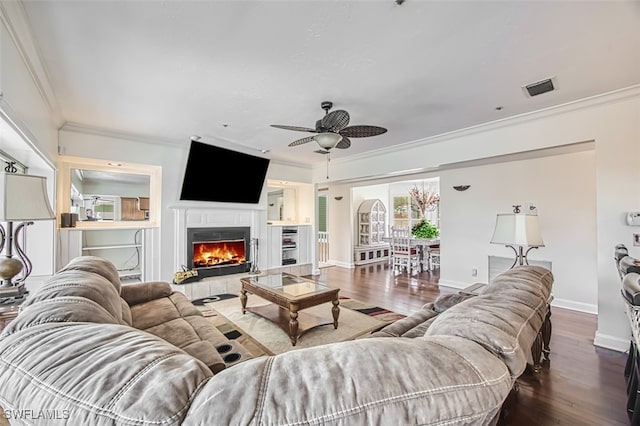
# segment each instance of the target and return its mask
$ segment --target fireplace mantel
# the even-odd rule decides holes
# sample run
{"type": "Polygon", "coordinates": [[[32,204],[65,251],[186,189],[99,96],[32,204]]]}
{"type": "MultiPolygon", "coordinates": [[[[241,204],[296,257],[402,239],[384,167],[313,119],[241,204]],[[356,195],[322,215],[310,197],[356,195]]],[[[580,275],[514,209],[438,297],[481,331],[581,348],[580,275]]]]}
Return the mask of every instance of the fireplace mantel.
{"type": "Polygon", "coordinates": [[[174,210],[196,210],[200,209],[209,210],[245,210],[266,211],[266,206],[258,204],[228,203],[207,202],[187,201],[179,201],[168,205],[168,208],[174,210]]]}

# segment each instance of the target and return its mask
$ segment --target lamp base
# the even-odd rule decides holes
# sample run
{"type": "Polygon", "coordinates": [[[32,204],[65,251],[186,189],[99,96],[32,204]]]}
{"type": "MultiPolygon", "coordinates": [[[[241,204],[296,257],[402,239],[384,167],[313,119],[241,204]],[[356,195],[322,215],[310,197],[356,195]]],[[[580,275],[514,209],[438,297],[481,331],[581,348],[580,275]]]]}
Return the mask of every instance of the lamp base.
{"type": "Polygon", "coordinates": [[[8,298],[9,297],[19,297],[26,293],[24,282],[17,283],[17,284],[12,283],[13,278],[23,270],[23,264],[20,260],[10,257],[0,258],[0,297],[8,298]]]}
{"type": "Polygon", "coordinates": [[[513,263],[509,269],[513,268],[517,265],[529,265],[528,261],[527,256],[530,250],[539,248],[534,246],[528,248],[525,253],[523,246],[518,246],[518,250],[517,248],[511,245],[506,245],[506,247],[512,248],[516,254],[516,258],[513,263]]]}
{"type": "Polygon", "coordinates": [[[18,298],[24,296],[27,292],[24,283],[21,283],[17,285],[4,286],[0,286],[0,298],[18,298]]]}

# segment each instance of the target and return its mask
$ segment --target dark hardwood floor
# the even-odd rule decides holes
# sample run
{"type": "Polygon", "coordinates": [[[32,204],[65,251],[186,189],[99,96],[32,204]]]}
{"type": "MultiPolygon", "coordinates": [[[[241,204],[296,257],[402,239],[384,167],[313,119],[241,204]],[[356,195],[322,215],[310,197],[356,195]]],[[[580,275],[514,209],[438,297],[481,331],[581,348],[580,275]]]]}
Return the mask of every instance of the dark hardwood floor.
{"type": "MultiPolygon", "coordinates": [[[[500,425],[526,426],[535,425],[605,425],[610,426],[630,424],[626,412],[626,384],[623,373],[626,360],[626,354],[595,347],[593,343],[596,327],[596,316],[564,309],[552,307],[552,331],[550,360],[543,365],[542,371],[536,374],[526,372],[519,380],[519,392],[509,400],[505,410],[506,417],[500,425]]],[[[393,273],[387,263],[376,263],[351,269],[333,266],[321,269],[321,275],[312,277],[340,290],[341,295],[368,302],[405,315],[416,311],[424,304],[435,299],[442,293],[453,291],[449,289],[439,289],[439,271],[421,273],[410,277],[406,274],[393,273]]]]}

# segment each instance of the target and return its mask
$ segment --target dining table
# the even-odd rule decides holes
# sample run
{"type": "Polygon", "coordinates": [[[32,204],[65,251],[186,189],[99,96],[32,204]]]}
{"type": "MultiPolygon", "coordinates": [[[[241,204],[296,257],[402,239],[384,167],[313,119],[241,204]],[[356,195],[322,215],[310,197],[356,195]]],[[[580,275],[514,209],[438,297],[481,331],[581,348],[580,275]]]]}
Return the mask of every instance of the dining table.
{"type": "MultiPolygon", "coordinates": [[[[426,268],[426,270],[430,270],[429,260],[428,255],[430,248],[440,247],[440,238],[434,238],[433,239],[427,238],[421,238],[412,236],[410,239],[410,245],[417,248],[419,253],[420,265],[420,272],[423,272],[426,268]]],[[[391,244],[392,245],[393,237],[383,237],[382,240],[391,244]]]]}

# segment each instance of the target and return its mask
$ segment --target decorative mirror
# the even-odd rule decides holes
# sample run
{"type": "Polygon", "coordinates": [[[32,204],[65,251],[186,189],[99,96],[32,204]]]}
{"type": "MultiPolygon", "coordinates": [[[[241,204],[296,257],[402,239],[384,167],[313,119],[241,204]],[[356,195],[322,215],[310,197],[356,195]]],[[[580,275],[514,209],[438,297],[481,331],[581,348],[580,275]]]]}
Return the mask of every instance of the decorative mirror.
{"type": "Polygon", "coordinates": [[[114,162],[76,157],[59,156],[58,207],[60,213],[74,213],[78,216],[76,226],[81,228],[126,227],[159,227],[161,207],[161,167],[152,165],[114,162]]]}
{"type": "Polygon", "coordinates": [[[297,219],[296,210],[297,212],[297,191],[295,186],[287,182],[271,181],[267,182],[267,190],[268,202],[267,206],[268,220],[270,222],[295,222],[297,219]]]}

